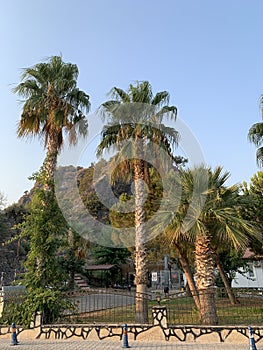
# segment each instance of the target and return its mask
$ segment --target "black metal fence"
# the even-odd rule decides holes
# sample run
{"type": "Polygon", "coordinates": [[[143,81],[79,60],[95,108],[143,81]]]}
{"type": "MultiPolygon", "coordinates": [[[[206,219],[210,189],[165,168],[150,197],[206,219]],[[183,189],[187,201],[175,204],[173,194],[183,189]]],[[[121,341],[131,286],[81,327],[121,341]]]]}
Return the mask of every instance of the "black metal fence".
{"type": "MultiPolygon", "coordinates": [[[[255,289],[234,289],[232,290],[235,303],[231,302],[224,288],[216,288],[215,299],[218,321],[218,325],[245,325],[249,324],[258,325],[262,325],[263,321],[263,291],[255,289]]],[[[184,292],[182,292],[169,295],[169,297],[162,301],[161,304],[167,306],[168,323],[172,325],[200,325],[200,314],[192,296],[184,292]]]]}
{"type": "MultiPolygon", "coordinates": [[[[118,290],[108,289],[93,289],[95,290],[81,291],[66,294],[65,297],[71,301],[72,308],[64,311],[57,320],[54,319],[54,323],[78,323],[82,324],[89,323],[118,324],[127,323],[131,324],[135,323],[135,304],[136,300],[135,291],[118,290]]],[[[216,307],[219,323],[219,325],[262,325],[263,321],[263,290],[243,289],[233,289],[236,302],[235,305],[231,303],[225,290],[217,288],[215,296],[216,307]]],[[[167,308],[167,321],[169,325],[200,325],[200,317],[198,309],[195,304],[193,297],[185,292],[170,293],[168,296],[163,293],[153,292],[140,297],[147,298],[149,323],[152,324],[152,307],[159,305],[167,308]]],[[[22,297],[14,298],[13,294],[9,299],[7,294],[4,299],[4,309],[8,310],[8,303],[22,302],[22,297]]],[[[3,301],[3,297],[0,301],[0,311],[3,301]]]]}
{"type": "MultiPolygon", "coordinates": [[[[75,306],[74,312],[69,312],[62,315],[60,321],[84,323],[135,323],[135,302],[136,298],[134,292],[124,292],[109,290],[96,290],[83,293],[73,294],[69,296],[75,306]]],[[[259,325],[263,323],[263,291],[250,289],[235,289],[233,292],[236,303],[232,304],[225,290],[217,288],[216,292],[215,299],[219,325],[237,325],[250,324],[259,325]]],[[[160,293],[152,293],[140,297],[147,298],[148,304],[148,313],[149,323],[152,323],[152,307],[158,305],[165,306],[167,310],[168,325],[200,325],[200,315],[192,296],[184,292],[178,292],[167,295],[160,293]]]]}
{"type": "Polygon", "coordinates": [[[70,310],[66,310],[60,317],[60,322],[89,323],[133,323],[135,319],[135,293],[132,292],[102,289],[98,290],[95,289],[84,292],[80,291],[72,293],[68,293],[67,296],[73,305],[73,312],[70,310]]]}

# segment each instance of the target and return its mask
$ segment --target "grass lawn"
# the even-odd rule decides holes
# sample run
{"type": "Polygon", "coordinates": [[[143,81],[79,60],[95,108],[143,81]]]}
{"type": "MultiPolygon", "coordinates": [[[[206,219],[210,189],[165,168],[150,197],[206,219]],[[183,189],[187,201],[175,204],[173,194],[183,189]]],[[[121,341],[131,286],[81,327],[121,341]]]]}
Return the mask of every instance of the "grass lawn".
{"type": "MultiPolygon", "coordinates": [[[[219,322],[219,325],[258,325],[263,323],[263,298],[239,298],[239,303],[232,306],[227,298],[217,298],[216,303],[219,322]]],[[[73,315],[69,318],[62,320],[64,321],[78,323],[114,323],[118,324],[135,322],[135,305],[128,305],[124,307],[116,307],[108,309],[86,313],[82,313],[81,315],[73,315]]],[[[199,314],[192,297],[180,297],[176,298],[166,299],[161,300],[160,305],[167,307],[168,323],[172,325],[199,325],[199,314]]],[[[157,301],[148,301],[148,307],[149,323],[152,324],[152,307],[157,305],[157,301]]]]}

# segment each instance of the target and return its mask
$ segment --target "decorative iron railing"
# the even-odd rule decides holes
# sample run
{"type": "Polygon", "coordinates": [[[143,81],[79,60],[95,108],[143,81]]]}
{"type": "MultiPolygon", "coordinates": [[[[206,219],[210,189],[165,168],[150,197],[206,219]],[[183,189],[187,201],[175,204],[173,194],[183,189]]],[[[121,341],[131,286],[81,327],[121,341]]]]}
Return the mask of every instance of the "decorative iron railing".
{"type": "MultiPolygon", "coordinates": [[[[121,324],[123,323],[134,324],[136,319],[136,295],[135,291],[118,290],[110,289],[91,289],[87,291],[80,291],[68,293],[63,296],[71,301],[72,308],[64,311],[60,316],[52,321],[53,323],[86,324],[121,324]]],[[[263,290],[253,289],[232,289],[236,303],[231,303],[225,289],[217,288],[215,292],[215,301],[219,325],[262,325],[263,321],[263,290]]],[[[167,324],[172,325],[200,325],[200,317],[198,309],[191,294],[184,292],[170,292],[169,295],[159,292],[151,292],[150,294],[137,296],[138,297],[147,299],[149,324],[153,324],[152,313],[152,308],[159,305],[166,308],[167,324]]],[[[12,294],[5,293],[5,297],[0,295],[0,309],[4,311],[9,309],[8,305],[23,302],[23,295],[16,296],[12,294]]]]}

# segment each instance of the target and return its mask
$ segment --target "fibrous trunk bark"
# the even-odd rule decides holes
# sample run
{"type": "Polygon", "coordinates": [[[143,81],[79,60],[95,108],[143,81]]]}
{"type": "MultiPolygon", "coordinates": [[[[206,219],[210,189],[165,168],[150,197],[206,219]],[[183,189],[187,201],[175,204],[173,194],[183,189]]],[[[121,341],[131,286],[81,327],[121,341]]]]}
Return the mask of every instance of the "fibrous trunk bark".
{"type": "Polygon", "coordinates": [[[200,320],[202,325],[214,325],[218,324],[218,320],[216,308],[215,297],[215,284],[214,269],[214,265],[211,246],[211,237],[209,233],[205,233],[199,235],[196,240],[195,247],[195,253],[196,275],[196,283],[198,291],[199,297],[200,306],[199,310],[200,314],[200,320]]]}
{"type": "Polygon", "coordinates": [[[44,180],[44,186],[45,190],[50,191],[54,191],[54,177],[57,163],[58,149],[58,143],[57,136],[55,132],[53,132],[50,136],[47,148],[47,155],[45,159],[43,168],[44,168],[45,179],[44,180]]]}
{"type": "Polygon", "coordinates": [[[144,197],[144,163],[142,154],[143,154],[142,150],[143,144],[142,140],[137,140],[135,143],[136,157],[134,167],[134,176],[135,182],[134,186],[135,190],[135,273],[136,295],[136,323],[148,323],[148,312],[147,289],[147,284],[148,278],[146,260],[147,256],[147,252],[145,242],[146,237],[145,233],[145,220],[144,197]]]}

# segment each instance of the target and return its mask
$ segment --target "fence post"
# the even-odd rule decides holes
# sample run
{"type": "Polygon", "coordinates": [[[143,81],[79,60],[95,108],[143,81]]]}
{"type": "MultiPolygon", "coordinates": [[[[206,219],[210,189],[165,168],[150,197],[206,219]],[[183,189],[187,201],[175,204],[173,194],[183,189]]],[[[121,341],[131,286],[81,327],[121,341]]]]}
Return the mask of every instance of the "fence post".
{"type": "Polygon", "coordinates": [[[162,328],[167,328],[168,324],[167,319],[167,310],[166,306],[154,306],[152,307],[153,325],[158,325],[162,328]]]}

